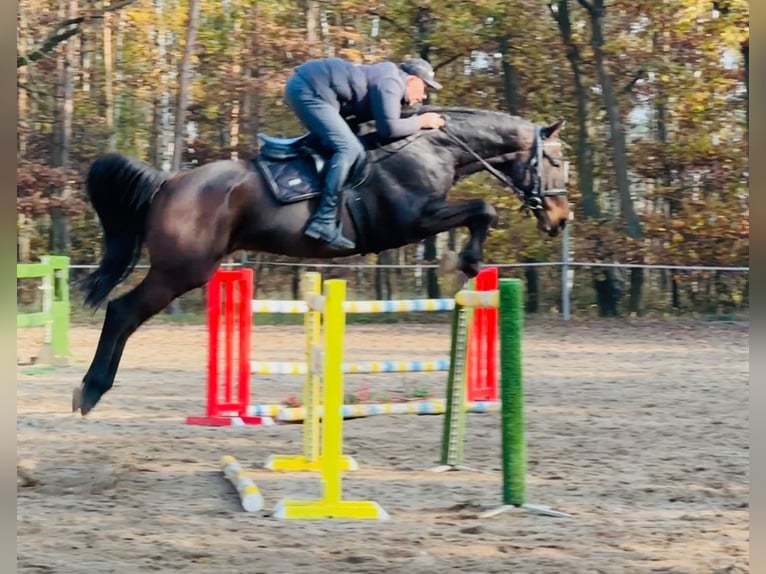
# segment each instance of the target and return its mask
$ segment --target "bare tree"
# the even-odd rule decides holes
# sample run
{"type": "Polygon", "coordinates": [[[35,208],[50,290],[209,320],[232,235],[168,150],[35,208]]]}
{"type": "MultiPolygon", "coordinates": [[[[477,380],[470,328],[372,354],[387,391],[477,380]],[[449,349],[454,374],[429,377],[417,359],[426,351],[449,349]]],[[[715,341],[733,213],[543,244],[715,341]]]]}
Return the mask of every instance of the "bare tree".
{"type": "Polygon", "coordinates": [[[189,12],[186,37],[183,55],[179,69],[179,79],[176,102],[173,151],[171,170],[179,170],[184,146],[184,134],[186,111],[188,106],[191,83],[191,61],[194,51],[200,11],[200,0],[189,0],[189,12]]]}

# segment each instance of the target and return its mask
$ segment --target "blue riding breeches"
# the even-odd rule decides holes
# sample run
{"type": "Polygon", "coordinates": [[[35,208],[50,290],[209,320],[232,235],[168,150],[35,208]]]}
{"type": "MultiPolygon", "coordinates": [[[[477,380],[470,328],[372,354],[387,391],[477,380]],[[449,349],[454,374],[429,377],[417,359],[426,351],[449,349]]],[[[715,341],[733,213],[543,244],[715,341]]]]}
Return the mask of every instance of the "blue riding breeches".
{"type": "Polygon", "coordinates": [[[286,102],[306,129],[319,138],[323,146],[334,154],[329,160],[329,168],[325,178],[325,192],[335,195],[346,181],[350,172],[361,162],[365,161],[365,151],[363,146],[339,112],[339,105],[331,103],[321,98],[306,80],[298,74],[294,74],[286,83],[284,98],[286,102]]]}

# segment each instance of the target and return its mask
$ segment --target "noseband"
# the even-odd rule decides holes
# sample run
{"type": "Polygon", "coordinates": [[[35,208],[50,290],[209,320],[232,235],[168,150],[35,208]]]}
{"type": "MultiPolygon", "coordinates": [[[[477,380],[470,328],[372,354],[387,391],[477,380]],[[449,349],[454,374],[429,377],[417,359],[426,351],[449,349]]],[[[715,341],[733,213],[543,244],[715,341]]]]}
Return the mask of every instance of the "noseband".
{"type": "Polygon", "coordinates": [[[468,145],[446,129],[446,125],[441,128],[447,136],[481,163],[486,170],[514,192],[522,202],[521,210],[528,210],[535,211],[543,209],[543,198],[551,196],[564,196],[568,194],[566,188],[560,188],[542,189],[543,163],[543,156],[548,157],[555,167],[559,167],[558,163],[545,153],[540,127],[535,125],[535,139],[533,151],[524,166],[524,173],[529,174],[533,182],[531,189],[525,191],[516,186],[514,182],[504,174],[495,168],[471,149],[468,145]]]}

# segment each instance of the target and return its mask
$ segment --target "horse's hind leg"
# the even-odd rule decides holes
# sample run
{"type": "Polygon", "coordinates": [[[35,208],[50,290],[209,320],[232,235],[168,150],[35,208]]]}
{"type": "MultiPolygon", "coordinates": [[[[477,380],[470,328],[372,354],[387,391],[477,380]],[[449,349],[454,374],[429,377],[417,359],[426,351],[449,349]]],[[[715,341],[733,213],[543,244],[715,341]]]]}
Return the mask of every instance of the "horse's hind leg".
{"type": "Polygon", "coordinates": [[[73,396],[73,411],[80,410],[81,414],[85,415],[92,410],[106,392],[112,387],[122,354],[128,339],[140,325],[165,308],[178,296],[205,281],[184,284],[178,281],[178,274],[166,273],[151,269],[142,282],[132,290],[108,303],[105,318],[96,352],[80,388],[75,389],[73,396]]]}

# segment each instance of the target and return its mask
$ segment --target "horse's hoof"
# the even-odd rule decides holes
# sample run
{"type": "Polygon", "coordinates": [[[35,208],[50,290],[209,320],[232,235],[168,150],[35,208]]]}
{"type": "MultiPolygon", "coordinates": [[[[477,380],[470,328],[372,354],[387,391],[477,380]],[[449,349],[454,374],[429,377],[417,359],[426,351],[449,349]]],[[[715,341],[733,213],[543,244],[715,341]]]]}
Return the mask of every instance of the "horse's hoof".
{"type": "Polygon", "coordinates": [[[73,389],[72,400],[72,412],[76,412],[81,409],[82,399],[82,391],[80,387],[78,387],[73,389]]]}
{"type": "Polygon", "coordinates": [[[76,412],[79,410],[82,416],[87,415],[95,406],[101,398],[101,394],[92,392],[87,393],[83,387],[73,389],[72,400],[72,412],[76,412]]]}
{"type": "Polygon", "coordinates": [[[481,263],[482,262],[472,257],[460,256],[459,270],[466,275],[469,279],[477,276],[481,270],[481,263]]]}

